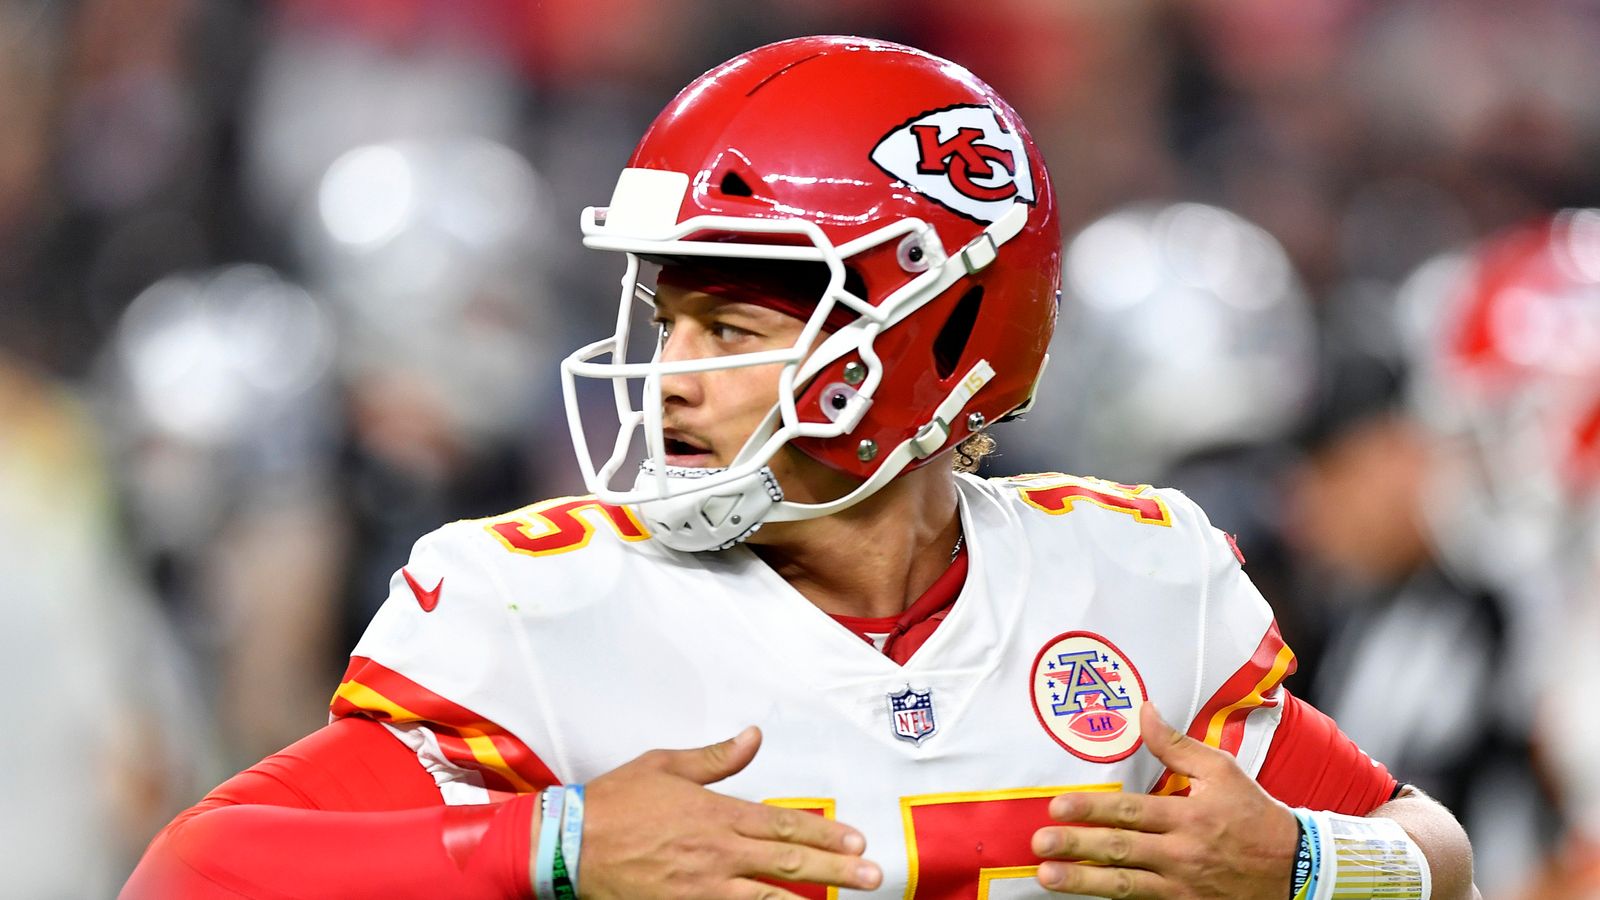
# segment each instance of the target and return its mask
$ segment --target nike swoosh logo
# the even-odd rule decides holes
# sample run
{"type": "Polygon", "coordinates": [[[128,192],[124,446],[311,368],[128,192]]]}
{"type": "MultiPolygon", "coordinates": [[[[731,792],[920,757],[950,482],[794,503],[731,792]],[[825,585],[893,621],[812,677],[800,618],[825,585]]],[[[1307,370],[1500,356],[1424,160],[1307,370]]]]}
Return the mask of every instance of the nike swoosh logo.
{"type": "Polygon", "coordinates": [[[432,590],[425,590],[407,570],[403,568],[402,575],[412,591],[418,603],[424,612],[432,612],[438,605],[444,579],[441,577],[438,584],[432,590]]]}

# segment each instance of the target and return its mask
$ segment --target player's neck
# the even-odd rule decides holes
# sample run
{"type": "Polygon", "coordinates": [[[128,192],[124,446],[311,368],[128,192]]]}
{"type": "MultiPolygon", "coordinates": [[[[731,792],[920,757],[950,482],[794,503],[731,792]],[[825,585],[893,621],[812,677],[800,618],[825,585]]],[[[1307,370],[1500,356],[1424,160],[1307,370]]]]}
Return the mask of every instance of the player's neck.
{"type": "Polygon", "coordinates": [[[937,461],[901,476],[869,498],[841,513],[812,520],[767,525],[751,540],[752,550],[802,595],[830,614],[875,618],[897,616],[931,586],[949,566],[960,530],[954,475],[937,461]]]}

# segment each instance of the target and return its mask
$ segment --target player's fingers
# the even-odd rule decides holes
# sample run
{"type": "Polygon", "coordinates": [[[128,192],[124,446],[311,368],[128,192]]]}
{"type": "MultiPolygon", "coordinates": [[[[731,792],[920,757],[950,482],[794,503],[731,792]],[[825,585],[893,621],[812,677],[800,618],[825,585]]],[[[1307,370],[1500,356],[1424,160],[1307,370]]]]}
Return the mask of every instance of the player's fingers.
{"type": "Polygon", "coordinates": [[[754,726],[749,726],[731,739],[695,749],[659,751],[664,770],[703,785],[714,783],[737,773],[750,763],[761,743],[761,732],[754,726]]]}
{"type": "Polygon", "coordinates": [[[1209,746],[1174,728],[1166,722],[1153,702],[1146,701],[1140,711],[1140,726],[1145,745],[1155,757],[1174,772],[1203,779],[1216,777],[1238,769],[1231,756],[1218,748],[1209,746]]]}
{"type": "Polygon", "coordinates": [[[1082,826],[1052,826],[1036,830],[1031,843],[1032,849],[1040,858],[1076,861],[1090,861],[1119,866],[1153,869],[1160,855],[1156,841],[1161,839],[1148,833],[1123,829],[1082,826]]]}
{"type": "Polygon", "coordinates": [[[1188,798],[1159,796],[1121,792],[1070,792],[1053,797],[1047,810],[1053,820],[1070,824],[1099,825],[1137,831],[1158,833],[1170,831],[1182,824],[1183,803],[1189,802],[1188,798]]]}
{"type": "Polygon", "coordinates": [[[1125,900],[1143,900],[1168,896],[1164,879],[1154,873],[1139,869],[1088,865],[1049,861],[1040,865],[1037,875],[1039,883],[1051,891],[1125,900]]]}
{"type": "Polygon", "coordinates": [[[736,871],[742,875],[793,882],[813,883],[865,890],[875,889],[882,881],[882,870],[874,863],[855,856],[826,851],[798,844],[773,841],[748,840],[740,842],[736,858],[736,871]]]}
{"type": "Polygon", "coordinates": [[[861,833],[852,827],[810,812],[738,800],[734,800],[738,807],[734,819],[734,830],[743,836],[760,840],[804,845],[830,851],[858,855],[865,850],[865,840],[861,833]]]}

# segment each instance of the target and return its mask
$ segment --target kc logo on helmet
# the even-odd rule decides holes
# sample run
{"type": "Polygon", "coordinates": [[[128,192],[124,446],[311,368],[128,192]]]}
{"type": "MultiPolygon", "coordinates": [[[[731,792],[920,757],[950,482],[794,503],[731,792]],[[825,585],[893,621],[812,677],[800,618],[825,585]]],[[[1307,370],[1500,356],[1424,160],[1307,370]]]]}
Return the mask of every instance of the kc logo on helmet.
{"type": "Polygon", "coordinates": [[[1029,161],[1020,135],[1005,128],[991,106],[959,106],[923,113],[889,132],[871,152],[871,159],[883,170],[957,213],[982,222],[994,222],[1009,209],[1013,201],[1032,203],[1036,197],[1029,161]]]}

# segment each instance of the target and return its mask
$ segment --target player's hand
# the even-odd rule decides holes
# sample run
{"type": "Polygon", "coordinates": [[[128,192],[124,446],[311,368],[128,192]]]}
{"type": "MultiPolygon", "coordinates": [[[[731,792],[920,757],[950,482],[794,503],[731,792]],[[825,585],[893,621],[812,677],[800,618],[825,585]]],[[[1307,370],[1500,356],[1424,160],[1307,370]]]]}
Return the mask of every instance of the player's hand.
{"type": "Polygon", "coordinates": [[[1288,894],[1299,831],[1292,812],[1242,771],[1232,756],[1178,732],[1161,719],[1153,704],[1146,703],[1139,716],[1146,746],[1168,769],[1191,778],[1191,795],[1166,797],[1120,792],[1062,794],[1050,801],[1051,819],[1075,825],[1042,827],[1033,837],[1032,848],[1043,860],[1037,875],[1042,886],[1055,891],[1111,898],[1231,898],[1235,900],[1283,900],[1288,894]]]}
{"type": "Polygon", "coordinates": [[[692,750],[653,750],[587,783],[586,810],[579,880],[585,900],[676,898],[777,900],[797,895],[756,879],[806,882],[868,890],[876,888],[883,878],[878,866],[862,858],[866,841],[857,830],[815,814],[731,798],[705,788],[746,768],[760,746],[761,733],[752,726],[728,741],[692,750]]]}

